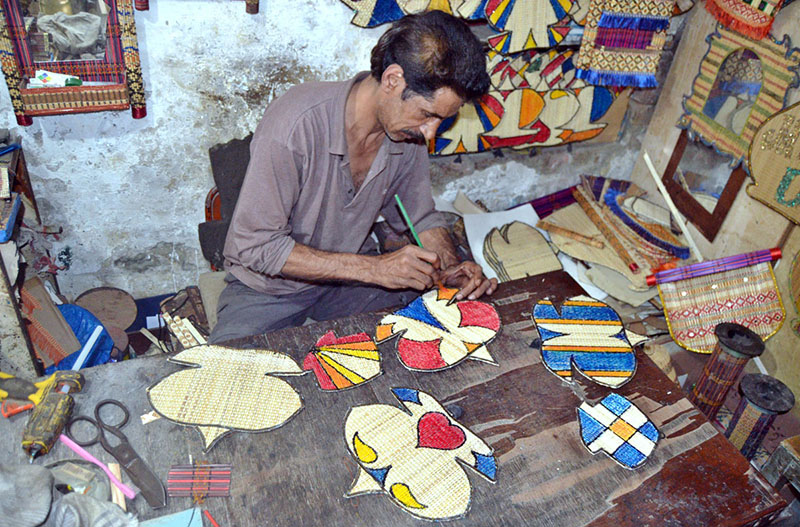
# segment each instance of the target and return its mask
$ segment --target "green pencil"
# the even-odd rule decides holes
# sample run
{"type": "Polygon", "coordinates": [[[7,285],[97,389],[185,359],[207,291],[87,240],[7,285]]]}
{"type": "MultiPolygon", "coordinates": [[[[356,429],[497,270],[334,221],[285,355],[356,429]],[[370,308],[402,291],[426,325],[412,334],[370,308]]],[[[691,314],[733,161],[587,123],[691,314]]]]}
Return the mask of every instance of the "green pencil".
{"type": "Polygon", "coordinates": [[[414,239],[419,247],[424,248],[424,247],[418,235],[404,206],[402,202],[396,193],[394,196],[399,207],[401,213],[414,239]]]}

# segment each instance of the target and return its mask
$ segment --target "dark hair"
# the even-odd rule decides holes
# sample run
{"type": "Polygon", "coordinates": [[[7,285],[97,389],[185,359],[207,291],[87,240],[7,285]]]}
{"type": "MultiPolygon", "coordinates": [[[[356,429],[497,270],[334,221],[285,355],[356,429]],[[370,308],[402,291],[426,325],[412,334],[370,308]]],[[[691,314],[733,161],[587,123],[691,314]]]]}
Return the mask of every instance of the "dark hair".
{"type": "Polygon", "coordinates": [[[449,87],[460,97],[468,101],[476,99],[488,92],[490,79],[486,71],[486,61],[481,43],[465,22],[441,11],[432,11],[421,14],[409,15],[397,21],[381,37],[371,53],[371,74],[379,83],[386,68],[394,63],[402,67],[407,88],[424,97],[430,97],[440,87],[449,87]]]}

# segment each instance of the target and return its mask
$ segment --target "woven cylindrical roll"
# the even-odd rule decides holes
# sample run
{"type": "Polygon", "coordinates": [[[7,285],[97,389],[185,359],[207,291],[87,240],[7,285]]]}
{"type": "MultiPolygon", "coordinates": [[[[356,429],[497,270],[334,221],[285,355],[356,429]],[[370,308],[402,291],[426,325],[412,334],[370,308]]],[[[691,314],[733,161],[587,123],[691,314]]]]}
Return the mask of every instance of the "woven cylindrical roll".
{"type": "Polygon", "coordinates": [[[715,327],[714,331],[718,341],[689,397],[690,401],[694,403],[706,416],[710,420],[714,419],[729,390],[739,376],[748,360],[762,354],[765,348],[761,337],[749,329],[741,325],[733,323],[721,323],[715,327]]]}
{"type": "Polygon", "coordinates": [[[726,437],[737,447],[748,460],[753,458],[761,444],[769,428],[777,415],[788,412],[794,405],[795,400],[792,391],[780,381],[767,375],[759,374],[749,374],[743,376],[740,386],[742,398],[725,433],[726,437]]]}

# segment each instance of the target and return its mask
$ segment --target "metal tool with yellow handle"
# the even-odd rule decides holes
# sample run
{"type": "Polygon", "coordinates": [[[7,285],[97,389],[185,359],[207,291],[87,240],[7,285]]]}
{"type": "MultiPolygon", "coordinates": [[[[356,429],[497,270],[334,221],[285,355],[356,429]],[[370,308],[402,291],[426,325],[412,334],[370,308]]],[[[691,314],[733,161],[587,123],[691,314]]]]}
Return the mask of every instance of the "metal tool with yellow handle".
{"type": "Polygon", "coordinates": [[[78,371],[59,371],[44,380],[34,383],[0,372],[0,399],[10,398],[33,402],[35,407],[23,432],[22,446],[32,460],[38,455],[47,453],[58,438],[65,424],[69,421],[74,403],[68,392],[81,390],[84,384],[84,378],[78,371]]]}

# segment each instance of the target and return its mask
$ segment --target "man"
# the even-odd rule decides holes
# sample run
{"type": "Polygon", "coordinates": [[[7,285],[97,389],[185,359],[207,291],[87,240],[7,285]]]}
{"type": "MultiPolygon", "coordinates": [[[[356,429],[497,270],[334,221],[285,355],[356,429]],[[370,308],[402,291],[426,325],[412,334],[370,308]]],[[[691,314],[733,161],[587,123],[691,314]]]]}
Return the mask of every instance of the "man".
{"type": "Polygon", "coordinates": [[[463,21],[438,11],[406,17],[392,25],[372,50],[371,69],[346,82],[297,85],[270,104],[251,142],[251,158],[225,243],[227,283],[218,303],[218,321],[209,342],[218,342],[301,324],[307,317],[324,320],[411,302],[415,295],[439,283],[459,288],[458,299],[473,299],[494,292],[497,280],[487,280],[475,262],[459,262],[441,216],[435,211],[431,193],[426,140],[432,139],[441,121],[456,114],[463,103],[485,94],[489,85],[481,44],[463,21]],[[395,193],[402,199],[424,248],[412,244],[392,253],[378,255],[369,234],[379,214],[397,231],[408,230],[396,206],[395,193]]]}

